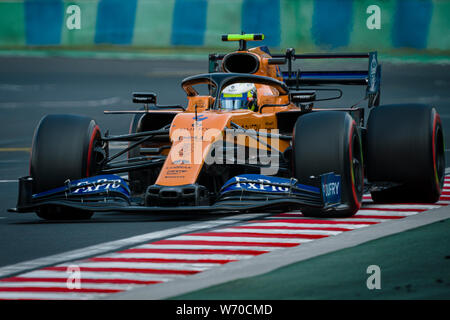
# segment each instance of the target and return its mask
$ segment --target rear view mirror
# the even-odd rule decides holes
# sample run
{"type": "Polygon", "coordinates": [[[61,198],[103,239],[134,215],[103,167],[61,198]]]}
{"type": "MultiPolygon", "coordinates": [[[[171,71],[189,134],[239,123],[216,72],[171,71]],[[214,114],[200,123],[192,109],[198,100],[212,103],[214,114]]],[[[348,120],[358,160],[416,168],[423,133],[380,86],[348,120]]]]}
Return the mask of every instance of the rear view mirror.
{"type": "Polygon", "coordinates": [[[290,101],[295,104],[312,102],[316,100],[316,92],[311,90],[312,91],[296,91],[290,92],[290,101]]]}
{"type": "Polygon", "coordinates": [[[156,94],[151,92],[134,92],[133,95],[133,103],[152,104],[156,104],[156,94]]]}

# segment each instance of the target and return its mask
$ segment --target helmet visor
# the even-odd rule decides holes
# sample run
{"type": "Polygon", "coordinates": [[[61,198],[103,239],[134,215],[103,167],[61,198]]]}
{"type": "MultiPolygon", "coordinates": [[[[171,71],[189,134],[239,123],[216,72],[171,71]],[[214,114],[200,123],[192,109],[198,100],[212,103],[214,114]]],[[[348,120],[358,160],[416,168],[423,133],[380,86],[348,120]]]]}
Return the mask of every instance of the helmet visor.
{"type": "Polygon", "coordinates": [[[247,108],[248,103],[246,94],[241,94],[240,96],[242,97],[227,97],[226,94],[221,97],[221,107],[222,109],[231,110],[243,109],[247,108]]]}

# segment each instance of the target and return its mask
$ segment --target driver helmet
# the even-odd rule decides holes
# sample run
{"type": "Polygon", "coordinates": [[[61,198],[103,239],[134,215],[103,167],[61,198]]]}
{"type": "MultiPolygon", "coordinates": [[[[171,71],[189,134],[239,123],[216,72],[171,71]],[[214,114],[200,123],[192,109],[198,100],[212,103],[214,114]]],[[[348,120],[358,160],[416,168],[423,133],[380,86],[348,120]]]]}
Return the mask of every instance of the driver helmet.
{"type": "Polygon", "coordinates": [[[257,105],[256,107],[257,91],[255,85],[252,83],[236,83],[226,87],[222,92],[220,98],[220,102],[221,108],[227,110],[248,109],[256,112],[257,105]]]}

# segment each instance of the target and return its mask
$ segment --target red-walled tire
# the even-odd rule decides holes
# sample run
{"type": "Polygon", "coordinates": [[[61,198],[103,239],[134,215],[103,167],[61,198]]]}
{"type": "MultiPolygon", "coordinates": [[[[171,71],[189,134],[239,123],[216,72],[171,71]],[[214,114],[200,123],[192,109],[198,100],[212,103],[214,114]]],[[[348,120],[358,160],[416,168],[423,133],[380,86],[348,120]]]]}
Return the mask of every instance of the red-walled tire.
{"type": "Polygon", "coordinates": [[[395,183],[394,187],[371,192],[372,198],[376,203],[406,202],[411,203],[433,203],[439,200],[443,187],[445,175],[445,165],[444,134],[440,117],[435,108],[431,106],[418,104],[409,104],[407,105],[385,105],[374,108],[369,116],[367,128],[367,149],[368,153],[367,170],[368,181],[374,183],[386,182],[395,183]]]}
{"type": "MultiPolygon", "coordinates": [[[[75,180],[91,176],[96,174],[101,157],[105,155],[101,151],[101,137],[100,130],[95,121],[87,117],[74,115],[47,115],[42,118],[34,133],[30,165],[30,174],[33,179],[33,193],[37,193],[63,186],[66,180],[75,180]]],[[[92,217],[92,213],[83,211],[48,207],[40,209],[37,213],[39,217],[50,220],[61,219],[84,219],[92,217]]]]}
{"type": "Polygon", "coordinates": [[[361,206],[364,184],[363,157],[361,139],[358,129],[354,120],[348,113],[336,111],[319,111],[300,116],[295,125],[293,137],[293,167],[294,177],[304,184],[311,183],[310,176],[317,176],[330,172],[341,175],[341,205],[331,210],[327,210],[312,208],[301,210],[305,216],[324,217],[346,217],[354,215],[361,206]]]}

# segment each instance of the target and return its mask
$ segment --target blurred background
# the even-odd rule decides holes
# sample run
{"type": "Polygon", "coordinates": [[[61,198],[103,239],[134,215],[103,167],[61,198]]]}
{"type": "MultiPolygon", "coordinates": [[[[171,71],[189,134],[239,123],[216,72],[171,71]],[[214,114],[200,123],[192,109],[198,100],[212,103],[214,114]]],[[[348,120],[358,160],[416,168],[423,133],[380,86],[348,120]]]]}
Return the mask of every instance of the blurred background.
{"type": "Polygon", "coordinates": [[[448,58],[450,51],[450,1],[446,0],[125,0],[1,0],[0,5],[0,50],[72,50],[103,51],[107,50],[167,54],[176,52],[190,54],[209,51],[218,48],[230,48],[229,44],[221,42],[220,35],[228,33],[262,33],[266,35],[265,45],[275,51],[283,51],[288,47],[294,47],[299,52],[330,50],[375,50],[387,54],[441,55],[448,58]]]}

